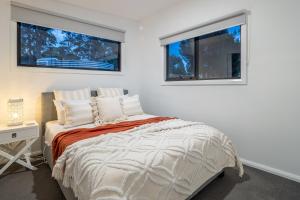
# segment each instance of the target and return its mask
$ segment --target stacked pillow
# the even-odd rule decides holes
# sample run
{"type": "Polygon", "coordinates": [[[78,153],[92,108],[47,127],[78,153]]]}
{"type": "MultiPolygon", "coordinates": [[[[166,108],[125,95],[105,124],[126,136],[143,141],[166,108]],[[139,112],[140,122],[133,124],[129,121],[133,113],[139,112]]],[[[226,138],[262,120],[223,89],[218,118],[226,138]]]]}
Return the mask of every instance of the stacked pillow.
{"type": "Polygon", "coordinates": [[[145,113],[143,111],[140,104],[139,95],[135,95],[130,97],[129,96],[125,96],[120,98],[120,100],[123,112],[126,116],[131,116],[143,114],[145,113]]]}
{"type": "Polygon", "coordinates": [[[96,125],[101,125],[109,123],[114,123],[122,121],[126,119],[127,117],[123,114],[120,102],[120,97],[124,94],[122,88],[97,88],[97,91],[98,97],[93,98],[91,103],[94,117],[94,121],[96,125]]]}
{"type": "Polygon", "coordinates": [[[54,103],[56,107],[58,119],[59,123],[63,125],[67,128],[95,122],[96,125],[101,125],[109,123],[114,123],[119,122],[125,120],[130,116],[139,115],[144,113],[141,107],[140,101],[138,95],[131,96],[123,95],[123,88],[97,88],[98,97],[91,97],[91,92],[89,88],[84,89],[71,91],[54,91],[55,97],[54,103]]]}
{"type": "Polygon", "coordinates": [[[67,100],[62,102],[65,110],[65,128],[67,128],[82,125],[92,123],[94,122],[94,119],[92,113],[92,109],[90,104],[90,100],[67,100]]]}
{"type": "Polygon", "coordinates": [[[83,88],[85,89],[73,90],[54,90],[55,100],[59,100],[57,101],[64,100],[83,100],[90,99],[91,95],[91,91],[90,88],[83,88]]]}
{"type": "Polygon", "coordinates": [[[63,125],[67,128],[84,124],[92,123],[93,122],[93,118],[92,111],[90,104],[91,92],[89,88],[88,88],[83,89],[70,91],[59,91],[55,90],[54,92],[55,98],[54,103],[56,107],[58,120],[59,124],[63,125]]]}
{"type": "Polygon", "coordinates": [[[113,123],[125,120],[126,118],[130,116],[142,114],[144,113],[141,107],[138,94],[131,97],[127,95],[123,95],[123,88],[97,88],[98,96],[92,100],[92,107],[96,126],[99,125],[109,123],[113,123]]]}
{"type": "Polygon", "coordinates": [[[108,123],[114,123],[122,121],[126,119],[126,115],[123,114],[122,109],[120,102],[120,97],[118,96],[114,96],[116,97],[97,97],[93,98],[92,103],[91,102],[94,118],[95,124],[98,125],[102,125],[108,123]]]}
{"type": "Polygon", "coordinates": [[[124,95],[123,88],[98,88],[97,91],[98,97],[119,97],[124,95]]]}

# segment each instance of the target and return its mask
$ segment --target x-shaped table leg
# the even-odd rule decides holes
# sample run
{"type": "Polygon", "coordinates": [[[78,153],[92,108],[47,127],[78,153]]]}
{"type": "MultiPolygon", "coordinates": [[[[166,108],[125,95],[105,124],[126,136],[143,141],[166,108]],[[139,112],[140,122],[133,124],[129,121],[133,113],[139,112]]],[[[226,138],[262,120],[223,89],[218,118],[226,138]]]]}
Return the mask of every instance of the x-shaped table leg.
{"type": "Polygon", "coordinates": [[[10,160],[0,169],[0,175],[13,163],[15,162],[19,164],[32,170],[36,170],[37,168],[31,165],[28,154],[26,155],[25,155],[26,161],[26,162],[23,161],[19,159],[21,155],[25,154],[27,152],[30,147],[37,139],[31,139],[26,141],[26,145],[14,156],[11,155],[5,152],[0,150],[0,156],[2,156],[10,160]]]}

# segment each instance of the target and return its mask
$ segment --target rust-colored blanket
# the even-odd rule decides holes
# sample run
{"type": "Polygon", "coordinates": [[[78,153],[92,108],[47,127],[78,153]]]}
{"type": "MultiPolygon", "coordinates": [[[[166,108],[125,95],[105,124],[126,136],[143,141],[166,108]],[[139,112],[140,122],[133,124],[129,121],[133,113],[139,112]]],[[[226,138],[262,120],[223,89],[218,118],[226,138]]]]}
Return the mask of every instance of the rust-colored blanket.
{"type": "Polygon", "coordinates": [[[173,119],[174,118],[166,117],[154,117],[154,118],[132,121],[126,121],[114,124],[109,124],[93,128],[80,128],[64,132],[62,132],[56,135],[52,142],[52,155],[54,163],[57,159],[64,151],[67,147],[68,146],[76,142],[89,138],[98,136],[103,134],[114,133],[128,130],[145,124],[152,123],[160,122],[161,121],[173,119]]]}

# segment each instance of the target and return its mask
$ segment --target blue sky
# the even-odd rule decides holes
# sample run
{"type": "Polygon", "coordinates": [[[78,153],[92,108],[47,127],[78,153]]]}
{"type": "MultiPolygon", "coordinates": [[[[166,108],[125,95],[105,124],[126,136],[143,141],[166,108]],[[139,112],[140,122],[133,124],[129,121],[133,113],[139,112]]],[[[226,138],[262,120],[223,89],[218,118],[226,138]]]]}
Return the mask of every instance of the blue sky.
{"type": "Polygon", "coordinates": [[[169,51],[170,55],[177,56],[179,55],[180,46],[180,42],[178,42],[170,44],[169,49],[169,51]]]}
{"type": "Polygon", "coordinates": [[[237,34],[237,33],[241,33],[241,29],[240,31],[241,27],[239,26],[234,26],[236,27],[232,27],[227,29],[228,34],[229,34],[234,37],[235,42],[240,42],[241,40],[241,34],[237,34]]]}
{"type": "Polygon", "coordinates": [[[56,29],[52,29],[51,31],[54,35],[55,36],[57,41],[57,45],[55,46],[61,46],[59,45],[60,43],[60,42],[64,40],[65,36],[65,35],[62,30],[56,29]]]}

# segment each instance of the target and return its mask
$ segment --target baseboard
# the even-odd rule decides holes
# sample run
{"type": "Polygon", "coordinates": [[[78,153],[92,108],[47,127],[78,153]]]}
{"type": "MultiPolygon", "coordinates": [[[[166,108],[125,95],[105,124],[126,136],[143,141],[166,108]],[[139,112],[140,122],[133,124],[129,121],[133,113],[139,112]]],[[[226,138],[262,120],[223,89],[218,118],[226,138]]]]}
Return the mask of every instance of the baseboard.
{"type": "Polygon", "coordinates": [[[296,174],[291,173],[284,171],[271,167],[258,163],[241,158],[242,163],[247,166],[255,168],[278,176],[289,179],[290,180],[295,181],[300,183],[300,176],[296,174]]]}

